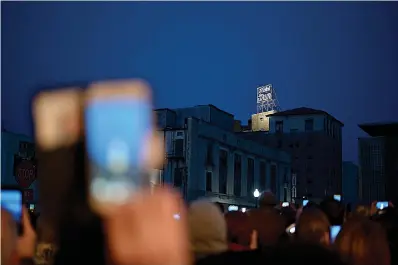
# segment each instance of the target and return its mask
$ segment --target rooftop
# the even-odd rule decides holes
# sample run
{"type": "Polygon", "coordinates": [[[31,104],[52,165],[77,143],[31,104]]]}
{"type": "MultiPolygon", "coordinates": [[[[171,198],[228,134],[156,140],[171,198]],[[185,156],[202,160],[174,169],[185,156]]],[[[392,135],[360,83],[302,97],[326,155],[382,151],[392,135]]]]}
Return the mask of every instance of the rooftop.
{"type": "Polygon", "coordinates": [[[398,136],[398,122],[393,122],[391,123],[369,123],[357,125],[371,137],[388,136],[398,136]]]}
{"type": "Polygon", "coordinates": [[[298,108],[282,111],[272,114],[268,115],[271,116],[275,117],[280,116],[291,116],[298,115],[296,116],[305,115],[312,115],[316,114],[327,115],[331,117],[338,122],[343,126],[345,125],[340,121],[338,120],[330,114],[325,111],[321,110],[314,109],[305,107],[301,107],[299,108],[298,108]]]}

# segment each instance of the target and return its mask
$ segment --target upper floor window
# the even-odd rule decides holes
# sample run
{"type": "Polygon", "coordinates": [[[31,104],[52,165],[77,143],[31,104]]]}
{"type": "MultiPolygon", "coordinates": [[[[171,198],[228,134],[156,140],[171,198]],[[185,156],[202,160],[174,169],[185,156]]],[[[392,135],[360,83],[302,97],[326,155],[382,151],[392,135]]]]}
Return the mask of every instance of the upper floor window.
{"type": "Polygon", "coordinates": [[[306,132],[313,131],[314,129],[314,120],[312,119],[309,119],[305,120],[305,130],[306,132]]]}
{"type": "Polygon", "coordinates": [[[275,131],[278,133],[283,133],[283,121],[276,121],[275,126],[275,131]]]}

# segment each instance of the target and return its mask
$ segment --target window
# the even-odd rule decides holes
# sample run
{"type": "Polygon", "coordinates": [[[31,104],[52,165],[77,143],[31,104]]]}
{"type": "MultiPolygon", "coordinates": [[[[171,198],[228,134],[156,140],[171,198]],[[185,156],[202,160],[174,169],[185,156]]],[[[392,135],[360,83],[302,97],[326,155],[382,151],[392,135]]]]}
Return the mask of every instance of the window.
{"type": "Polygon", "coordinates": [[[266,163],[263,161],[261,161],[259,166],[260,168],[259,185],[259,189],[261,190],[265,190],[266,188],[266,163]]]}
{"type": "Polygon", "coordinates": [[[212,172],[208,171],[206,173],[206,191],[211,192],[212,190],[212,172]]]}
{"type": "Polygon", "coordinates": [[[234,195],[237,196],[241,196],[241,178],[242,174],[241,157],[239,154],[235,154],[234,157],[234,195]]]}
{"type": "Polygon", "coordinates": [[[305,130],[306,132],[310,132],[314,130],[314,120],[312,119],[309,119],[305,120],[305,130]]]}
{"type": "Polygon", "coordinates": [[[219,156],[219,193],[227,194],[227,184],[228,164],[228,153],[226,150],[220,149],[219,156]]]}
{"type": "Polygon", "coordinates": [[[182,185],[182,177],[183,169],[181,168],[175,168],[174,170],[174,174],[173,183],[175,187],[181,187],[182,185]]]}
{"type": "Polygon", "coordinates": [[[252,158],[248,158],[247,161],[247,194],[252,194],[252,193],[254,189],[254,161],[252,158]]]}
{"type": "Polygon", "coordinates": [[[270,171],[271,177],[270,175],[271,185],[271,189],[274,194],[276,193],[277,187],[277,170],[276,165],[271,165],[271,169],[270,171]]]}
{"type": "Polygon", "coordinates": [[[283,121],[276,121],[275,125],[276,127],[275,126],[275,131],[278,133],[283,133],[283,121]]]}

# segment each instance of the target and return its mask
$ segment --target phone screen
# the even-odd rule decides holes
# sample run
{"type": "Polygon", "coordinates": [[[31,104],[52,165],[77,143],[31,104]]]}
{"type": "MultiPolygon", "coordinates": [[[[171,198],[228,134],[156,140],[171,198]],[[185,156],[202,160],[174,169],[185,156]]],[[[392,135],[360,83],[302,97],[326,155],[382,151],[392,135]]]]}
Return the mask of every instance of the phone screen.
{"type": "Polygon", "coordinates": [[[330,237],[332,242],[334,242],[341,229],[341,226],[331,226],[330,229],[330,237]]]}
{"type": "Polygon", "coordinates": [[[388,201],[380,201],[376,203],[376,208],[380,210],[381,210],[388,207],[388,203],[389,205],[388,201]]]}
{"type": "Polygon", "coordinates": [[[339,194],[333,196],[334,200],[339,201],[341,201],[341,195],[337,195],[339,194]]]}
{"type": "Polygon", "coordinates": [[[2,188],[1,193],[1,207],[8,211],[12,215],[14,220],[19,224],[21,223],[22,217],[22,209],[23,205],[22,200],[22,192],[18,190],[3,190],[2,188]]]}
{"type": "Polygon", "coordinates": [[[282,205],[282,207],[288,207],[289,206],[289,202],[283,202],[282,205]]]}
{"type": "Polygon", "coordinates": [[[303,207],[304,207],[308,204],[309,200],[303,200],[303,207]]]}
{"type": "Polygon", "coordinates": [[[125,96],[115,96],[111,98],[100,98],[91,100],[85,110],[86,134],[86,144],[87,152],[90,162],[90,174],[91,178],[90,191],[95,199],[102,202],[111,202],[116,203],[124,201],[135,190],[141,187],[143,179],[145,154],[148,150],[148,145],[152,132],[152,107],[146,98],[127,97],[125,96]]]}

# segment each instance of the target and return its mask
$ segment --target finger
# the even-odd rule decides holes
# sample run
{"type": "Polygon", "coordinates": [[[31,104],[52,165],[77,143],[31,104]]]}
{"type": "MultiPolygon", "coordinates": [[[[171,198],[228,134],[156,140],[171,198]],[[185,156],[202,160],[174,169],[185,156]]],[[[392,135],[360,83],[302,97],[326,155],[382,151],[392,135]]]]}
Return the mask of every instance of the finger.
{"type": "Polygon", "coordinates": [[[24,205],[22,208],[22,221],[24,232],[24,233],[28,232],[33,231],[33,228],[31,224],[30,217],[28,210],[24,205]]]}
{"type": "Polygon", "coordinates": [[[256,250],[258,247],[257,243],[258,241],[258,234],[256,230],[253,230],[251,234],[250,249],[252,250],[256,250]]]}

